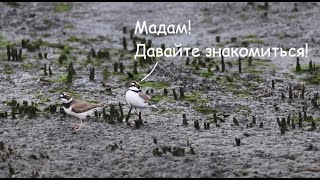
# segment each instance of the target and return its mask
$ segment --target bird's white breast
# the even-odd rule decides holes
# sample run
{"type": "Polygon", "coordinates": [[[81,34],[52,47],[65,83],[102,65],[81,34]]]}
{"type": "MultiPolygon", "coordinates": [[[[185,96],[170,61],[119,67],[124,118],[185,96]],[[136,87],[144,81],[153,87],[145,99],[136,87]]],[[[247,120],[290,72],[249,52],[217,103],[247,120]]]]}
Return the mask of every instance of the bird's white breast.
{"type": "Polygon", "coordinates": [[[146,107],[147,105],[148,107],[148,103],[145,103],[143,98],[140,97],[138,93],[130,90],[129,89],[126,93],[125,97],[127,102],[132,106],[138,108],[142,109],[146,107]]]}
{"type": "Polygon", "coordinates": [[[64,111],[69,115],[76,117],[80,119],[84,119],[88,116],[92,116],[90,117],[94,116],[94,113],[96,109],[98,112],[102,111],[103,108],[101,107],[94,108],[88,111],[87,111],[80,113],[76,113],[72,111],[72,107],[71,106],[68,108],[63,107],[64,111]]]}

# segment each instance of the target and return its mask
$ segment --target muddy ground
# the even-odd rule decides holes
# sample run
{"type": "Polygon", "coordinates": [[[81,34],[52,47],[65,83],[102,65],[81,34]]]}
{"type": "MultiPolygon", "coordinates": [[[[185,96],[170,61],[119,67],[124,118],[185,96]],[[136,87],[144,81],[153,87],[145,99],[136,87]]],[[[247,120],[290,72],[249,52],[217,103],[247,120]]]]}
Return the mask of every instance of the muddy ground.
{"type": "MultiPolygon", "coordinates": [[[[315,2],[297,3],[250,3],[99,3],[72,3],[1,3],[0,8],[0,143],[0,177],[320,177],[319,107],[320,101],[316,94],[320,92],[319,65],[319,34],[320,4],[315,2]],[[174,43],[181,43],[183,47],[198,47],[203,50],[207,47],[281,47],[285,48],[309,46],[308,57],[300,57],[301,71],[296,72],[296,58],[289,57],[253,58],[251,66],[247,57],[242,60],[242,74],[238,70],[238,58],[224,58],[227,63],[225,72],[221,72],[221,58],[202,59],[192,63],[195,59],[190,57],[190,64],[186,66],[186,57],[166,58],[157,58],[141,64],[138,60],[138,73],[129,79],[127,72],[133,73],[134,61],[133,43],[129,31],[134,28],[137,20],[158,24],[184,24],[191,20],[191,34],[160,36],[138,34],[133,36],[152,41],[152,47],[174,47],[174,43]],[[60,102],[56,99],[61,91],[70,92],[75,98],[98,103],[113,104],[118,112],[123,108],[124,116],[116,119],[94,117],[84,121],[84,127],[79,133],[73,133],[72,125],[79,121],[60,112],[60,102]],[[125,121],[129,108],[124,99],[124,95],[130,82],[134,80],[141,80],[151,69],[157,60],[159,63],[154,73],[141,84],[143,89],[152,92],[153,103],[157,104],[159,110],[144,110],[142,114],[144,125],[138,128],[127,125],[125,121]],[[21,60],[7,60],[7,46],[20,50],[23,40],[30,40],[23,46],[21,60]],[[67,83],[68,65],[72,62],[76,73],[72,78],[72,83],[67,83]],[[125,68],[123,72],[114,72],[114,63],[122,63],[125,68]],[[20,107],[29,107],[29,111],[18,110],[12,115],[13,109],[17,109],[14,98],[20,107]],[[94,80],[89,79],[89,67],[95,67],[94,80]],[[128,51],[123,50],[122,37],[126,37],[128,51]],[[100,58],[90,54],[91,48],[100,53],[100,58]],[[183,114],[186,115],[188,125],[183,125],[183,114]],[[308,65],[310,60],[315,64],[310,71],[308,65]],[[184,98],[179,93],[179,87],[184,89],[184,98]],[[32,114],[32,106],[40,110],[32,114]],[[199,122],[200,129],[196,129],[194,122],[199,122]],[[291,84],[292,98],[288,97],[291,84]],[[209,128],[204,128],[204,123],[210,123],[209,128]],[[236,37],[236,42],[231,42],[231,37],[236,37]],[[57,104],[57,109],[47,110],[57,104]],[[216,42],[216,36],[220,36],[220,42],[216,42]],[[164,96],[164,89],[168,89],[168,94],[164,96]],[[306,89],[302,98],[303,84],[306,89]],[[177,99],[174,98],[173,89],[177,94],[177,99]],[[47,76],[44,71],[45,64],[47,68],[47,76]],[[49,65],[53,75],[48,71],[49,65]],[[280,126],[276,123],[279,117],[280,126]],[[290,122],[286,121],[290,114],[290,122]],[[125,34],[122,27],[126,27],[125,34]],[[210,63],[212,68],[208,70],[210,63]]],[[[138,118],[132,114],[130,119],[134,120],[138,118]]],[[[106,114],[110,114],[110,109],[106,109],[106,114]]]]}

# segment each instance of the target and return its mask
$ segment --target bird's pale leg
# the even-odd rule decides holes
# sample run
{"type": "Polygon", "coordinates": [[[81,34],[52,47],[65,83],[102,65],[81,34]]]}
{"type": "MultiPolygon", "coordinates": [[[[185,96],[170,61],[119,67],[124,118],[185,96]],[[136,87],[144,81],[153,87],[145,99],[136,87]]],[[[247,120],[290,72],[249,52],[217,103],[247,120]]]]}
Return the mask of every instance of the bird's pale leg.
{"type": "Polygon", "coordinates": [[[82,119],[80,119],[80,123],[76,124],[74,128],[74,132],[77,132],[81,130],[82,126],[83,122],[82,124],[82,119]]]}
{"type": "Polygon", "coordinates": [[[135,113],[138,117],[140,121],[141,117],[136,108],[136,107],[131,106],[131,107],[130,111],[132,108],[135,110],[135,113]]]}
{"type": "Polygon", "coordinates": [[[138,112],[136,108],[134,106],[135,114],[139,117],[140,117],[138,112]]]}
{"type": "Polygon", "coordinates": [[[136,114],[138,117],[140,121],[142,119],[141,115],[142,117],[141,113],[142,115],[142,111],[141,110],[138,114],[138,112],[135,107],[136,114]]]}

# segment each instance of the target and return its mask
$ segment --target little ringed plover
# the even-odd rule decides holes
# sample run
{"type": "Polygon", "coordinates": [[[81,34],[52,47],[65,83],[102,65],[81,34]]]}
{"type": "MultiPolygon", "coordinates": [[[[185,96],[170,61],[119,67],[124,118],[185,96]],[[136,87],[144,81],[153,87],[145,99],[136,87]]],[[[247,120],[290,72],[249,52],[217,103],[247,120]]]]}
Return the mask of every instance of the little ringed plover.
{"type": "Polygon", "coordinates": [[[134,82],[131,83],[130,86],[125,95],[125,98],[127,102],[130,106],[134,108],[138,116],[137,109],[135,108],[142,109],[149,108],[153,108],[158,109],[155,105],[151,105],[150,103],[151,97],[143,92],[142,91],[142,90],[139,83],[134,81],[134,82]]]}
{"type": "Polygon", "coordinates": [[[87,118],[88,116],[90,117],[94,116],[95,111],[100,112],[105,108],[109,106],[107,105],[106,105],[91,103],[75,99],[72,98],[68,93],[64,92],[62,93],[61,93],[59,98],[57,99],[61,99],[63,108],[66,113],[67,114],[78,118],[81,120],[80,124],[77,124],[74,129],[75,131],[79,131],[81,129],[82,121],[82,120],[87,118]]]}

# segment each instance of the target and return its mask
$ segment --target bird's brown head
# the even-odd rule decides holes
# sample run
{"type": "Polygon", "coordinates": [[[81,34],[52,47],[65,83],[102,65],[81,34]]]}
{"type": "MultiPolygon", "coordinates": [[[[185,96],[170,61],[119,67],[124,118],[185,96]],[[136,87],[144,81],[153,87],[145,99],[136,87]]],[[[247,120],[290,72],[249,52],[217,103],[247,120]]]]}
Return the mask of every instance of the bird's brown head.
{"type": "Polygon", "coordinates": [[[62,92],[61,94],[60,92],[60,97],[57,99],[62,99],[60,100],[64,103],[70,103],[72,101],[72,97],[67,93],[66,92],[62,92]]]}
{"type": "Polygon", "coordinates": [[[139,91],[141,88],[141,87],[139,83],[135,81],[130,84],[130,88],[133,88],[134,87],[138,89],[139,91]]]}

